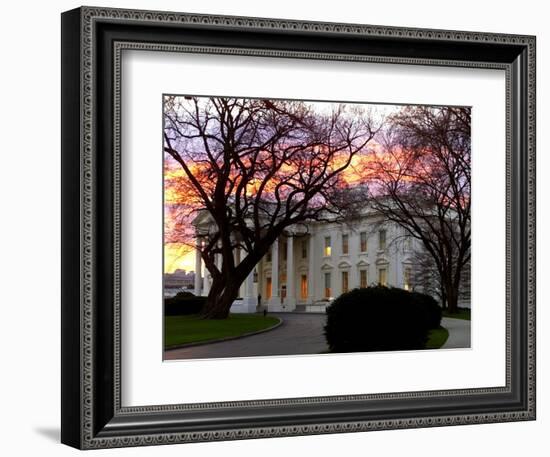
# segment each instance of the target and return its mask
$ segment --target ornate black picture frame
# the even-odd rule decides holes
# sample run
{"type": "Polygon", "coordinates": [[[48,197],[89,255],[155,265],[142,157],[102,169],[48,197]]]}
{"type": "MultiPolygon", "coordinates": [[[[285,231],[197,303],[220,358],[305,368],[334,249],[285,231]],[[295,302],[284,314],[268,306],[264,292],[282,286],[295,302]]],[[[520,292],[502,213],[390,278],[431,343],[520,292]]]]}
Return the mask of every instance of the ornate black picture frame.
{"type": "Polygon", "coordinates": [[[535,419],[535,37],[528,36],[344,24],[82,7],[62,14],[62,443],[84,449],[406,428],[535,419]],[[125,407],[121,405],[120,354],[120,171],[120,57],[123,49],[251,55],[498,69],[506,72],[507,227],[506,270],[506,386],[440,391],[353,395],[159,406],[125,407]]]}

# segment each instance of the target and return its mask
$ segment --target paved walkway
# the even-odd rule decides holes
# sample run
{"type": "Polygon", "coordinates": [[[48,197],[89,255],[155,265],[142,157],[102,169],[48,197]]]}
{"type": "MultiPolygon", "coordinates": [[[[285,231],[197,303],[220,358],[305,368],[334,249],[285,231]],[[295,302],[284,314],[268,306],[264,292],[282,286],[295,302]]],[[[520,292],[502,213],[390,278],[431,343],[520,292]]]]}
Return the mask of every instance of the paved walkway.
{"type": "Polygon", "coordinates": [[[274,330],[238,339],[166,351],[164,360],[187,359],[237,357],[281,355],[308,354],[317,354],[328,350],[323,331],[326,318],[324,314],[302,313],[270,313],[269,315],[280,317],[284,323],[274,330]]]}
{"type": "Polygon", "coordinates": [[[446,342],[443,344],[442,349],[459,348],[471,348],[471,321],[461,319],[449,318],[444,317],[442,320],[441,325],[449,331],[449,336],[446,342]]]}

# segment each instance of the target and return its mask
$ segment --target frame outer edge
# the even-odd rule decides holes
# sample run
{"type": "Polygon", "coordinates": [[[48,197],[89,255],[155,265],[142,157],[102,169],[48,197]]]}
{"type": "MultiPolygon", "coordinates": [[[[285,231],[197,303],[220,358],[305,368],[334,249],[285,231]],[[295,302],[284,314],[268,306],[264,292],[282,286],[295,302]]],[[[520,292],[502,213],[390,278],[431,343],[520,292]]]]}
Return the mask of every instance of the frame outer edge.
{"type": "Polygon", "coordinates": [[[222,28],[251,29],[319,33],[317,32],[356,35],[363,35],[399,38],[412,38],[422,40],[434,40],[495,43],[513,45],[525,45],[532,41],[535,37],[531,35],[479,32],[456,30],[429,29],[423,28],[373,25],[369,24],[310,21],[294,19],[236,16],[151,10],[137,10],[121,8],[82,6],[83,13],[88,18],[94,18],[119,21],[145,22],[150,24],[167,23],[185,25],[208,25],[222,28]]]}
{"type": "MultiPolygon", "coordinates": [[[[251,438],[394,429],[509,421],[534,419],[535,415],[534,379],[535,269],[534,184],[535,138],[535,40],[533,36],[420,29],[344,24],[304,22],[293,20],[233,17],[87,7],[64,14],[79,12],[79,33],[76,37],[81,51],[79,73],[81,86],[77,120],[82,137],[81,183],[78,195],[81,206],[79,219],[82,238],[79,262],[82,285],[81,294],[82,312],[76,324],[73,310],[71,323],[78,325],[78,362],[71,372],[71,378],[82,382],[78,406],[74,407],[78,412],[79,440],[75,447],[97,448],[240,439],[251,438]],[[92,311],[94,290],[92,274],[93,248],[93,174],[92,151],[93,128],[92,124],[93,102],[93,25],[96,19],[104,21],[128,21],[150,25],[164,22],[174,24],[191,24],[239,29],[251,28],[353,34],[363,34],[372,36],[412,38],[423,40],[482,42],[506,45],[520,45],[528,49],[527,94],[528,137],[527,142],[528,166],[526,177],[528,181],[528,194],[525,199],[528,221],[526,246],[529,253],[527,265],[523,265],[528,280],[525,322],[528,361],[525,381],[529,392],[527,402],[520,411],[432,418],[430,417],[289,427],[266,427],[193,433],[164,433],[156,435],[146,433],[136,436],[122,436],[106,438],[94,437],[93,424],[93,333],[94,325],[92,311]]],[[[63,171],[68,165],[66,150],[64,146],[63,171]]],[[[63,126],[66,131],[69,124],[63,117],[63,126]]],[[[63,327],[65,341],[70,333],[63,327]]],[[[63,140],[73,135],[64,131],[63,140]]],[[[66,319],[66,301],[64,301],[64,323],[66,319]]],[[[69,287],[64,283],[63,292],[69,287]]],[[[70,225],[64,221],[64,229],[70,225]]],[[[68,378],[63,370],[63,379],[68,378]]],[[[64,442],[71,445],[65,436],[64,442]]],[[[64,239],[64,249],[68,245],[64,239]]]]}
{"type": "Polygon", "coordinates": [[[80,62],[81,58],[80,35],[81,19],[80,8],[62,13],[61,78],[62,82],[61,115],[61,165],[62,171],[61,200],[62,205],[61,220],[62,233],[61,254],[62,261],[61,278],[61,353],[61,442],[76,448],[82,448],[81,431],[82,427],[81,416],[83,408],[81,389],[81,365],[82,361],[81,342],[82,323],[81,318],[81,242],[81,152],[80,125],[82,101],[81,94],[81,71],[80,62]]]}
{"type": "Polygon", "coordinates": [[[90,449],[97,448],[94,425],[95,405],[95,383],[94,366],[97,362],[97,355],[94,346],[97,322],[95,318],[96,282],[94,271],[96,261],[95,242],[96,232],[94,228],[97,221],[95,201],[96,173],[95,167],[94,138],[95,132],[94,121],[94,98],[96,82],[96,76],[94,72],[94,64],[95,52],[93,15],[89,7],[80,7],[79,11],[80,17],[80,27],[78,39],[81,50],[80,59],[80,81],[81,101],[80,116],[81,142],[80,146],[81,156],[81,181],[80,185],[81,197],[81,289],[81,349],[82,359],[80,363],[81,384],[80,389],[82,408],[80,416],[80,449],[90,449]]]}
{"type": "Polygon", "coordinates": [[[527,44],[527,57],[528,61],[527,68],[527,122],[528,127],[527,136],[527,150],[528,162],[527,177],[528,181],[527,185],[528,189],[527,201],[528,207],[527,222],[528,242],[527,289],[528,346],[527,350],[528,356],[528,383],[527,387],[528,393],[528,413],[530,419],[535,420],[537,415],[536,406],[536,302],[536,40],[536,36],[531,36],[527,44]]]}

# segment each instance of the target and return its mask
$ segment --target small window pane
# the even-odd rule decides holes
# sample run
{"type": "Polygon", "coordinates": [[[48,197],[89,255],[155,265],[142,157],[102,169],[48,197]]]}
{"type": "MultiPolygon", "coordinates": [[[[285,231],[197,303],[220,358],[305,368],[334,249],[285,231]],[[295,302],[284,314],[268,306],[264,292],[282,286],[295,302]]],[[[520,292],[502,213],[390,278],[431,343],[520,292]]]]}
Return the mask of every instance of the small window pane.
{"type": "Polygon", "coordinates": [[[349,276],[348,271],[342,271],[342,293],[344,293],[348,292],[349,288],[349,276]]]}
{"type": "Polygon", "coordinates": [[[367,233],[365,232],[361,232],[360,235],[360,251],[362,252],[366,252],[367,250],[367,233]]]}
{"type": "Polygon", "coordinates": [[[349,252],[349,238],[348,234],[343,234],[342,237],[342,254],[348,254],[349,252]]]}
{"type": "Polygon", "coordinates": [[[308,295],[308,284],[307,275],[301,275],[301,283],[300,287],[301,295],[301,299],[303,300],[307,299],[308,295]]]}
{"type": "Polygon", "coordinates": [[[272,297],[272,278],[270,277],[268,277],[266,281],[266,298],[269,299],[272,297]]]}
{"type": "Polygon", "coordinates": [[[329,236],[330,237],[325,237],[324,242],[325,240],[324,249],[324,256],[327,257],[331,256],[331,237],[329,236]]]}
{"type": "Polygon", "coordinates": [[[331,285],[331,274],[329,273],[325,273],[325,298],[329,298],[332,296],[331,285]]]}
{"type": "Polygon", "coordinates": [[[360,270],[360,287],[362,288],[366,288],[367,286],[367,270],[360,270]]]}
{"type": "Polygon", "coordinates": [[[411,270],[412,272],[411,267],[406,267],[404,270],[403,276],[404,276],[403,280],[404,284],[404,289],[407,290],[412,290],[411,277],[412,275],[411,270]]]}
{"type": "Polygon", "coordinates": [[[379,233],[379,250],[385,250],[386,248],[386,230],[380,230],[379,233]]]}
{"type": "Polygon", "coordinates": [[[382,268],[380,269],[379,270],[379,284],[383,286],[387,286],[387,272],[386,268],[382,268]]]}

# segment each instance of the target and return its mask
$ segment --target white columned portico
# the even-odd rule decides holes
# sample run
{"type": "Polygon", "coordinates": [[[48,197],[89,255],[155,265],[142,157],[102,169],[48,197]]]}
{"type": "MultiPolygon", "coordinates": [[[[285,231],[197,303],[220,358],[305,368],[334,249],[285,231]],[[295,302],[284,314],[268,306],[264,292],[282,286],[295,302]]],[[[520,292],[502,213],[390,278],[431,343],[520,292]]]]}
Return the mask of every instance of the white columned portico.
{"type": "Polygon", "coordinates": [[[271,285],[272,292],[271,297],[269,301],[268,309],[270,310],[280,311],[281,307],[279,285],[279,241],[280,240],[276,239],[272,246],[272,254],[271,256],[272,260],[271,285]]]}
{"type": "Polygon", "coordinates": [[[200,296],[202,291],[201,283],[202,281],[202,260],[200,252],[197,246],[195,249],[195,267],[194,288],[194,292],[195,296],[200,296]]]}
{"type": "Polygon", "coordinates": [[[295,274],[294,269],[294,258],[293,239],[294,239],[291,235],[287,237],[286,268],[286,292],[285,307],[285,311],[291,311],[295,309],[296,305],[294,277],[295,274]]]}
{"type": "Polygon", "coordinates": [[[309,239],[309,243],[307,255],[308,255],[308,272],[307,276],[308,282],[308,303],[311,304],[315,301],[315,271],[314,273],[315,265],[314,259],[315,245],[315,241],[314,234],[310,234],[309,239]]]}

